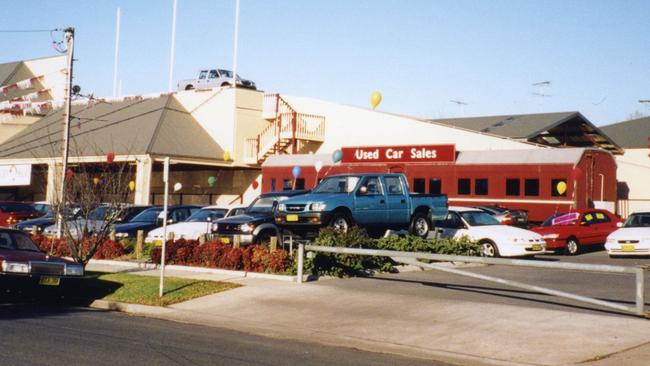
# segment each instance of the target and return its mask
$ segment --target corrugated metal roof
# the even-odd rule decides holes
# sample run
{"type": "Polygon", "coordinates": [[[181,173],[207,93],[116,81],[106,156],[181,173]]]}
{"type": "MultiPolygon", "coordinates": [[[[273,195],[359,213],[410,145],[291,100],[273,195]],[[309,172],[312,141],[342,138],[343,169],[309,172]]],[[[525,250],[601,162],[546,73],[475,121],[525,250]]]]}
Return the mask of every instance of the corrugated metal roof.
{"type": "Polygon", "coordinates": [[[631,120],[600,127],[601,130],[613,139],[616,143],[624,148],[647,148],[649,143],[648,139],[650,136],[650,116],[637,119],[631,120]]]}
{"type": "Polygon", "coordinates": [[[464,128],[477,131],[513,138],[528,138],[533,137],[540,132],[551,128],[569,119],[579,115],[579,112],[560,112],[556,113],[548,113],[517,115],[509,115],[461,118],[439,119],[429,119],[431,121],[464,128]]]}
{"type": "Polygon", "coordinates": [[[8,63],[0,64],[0,86],[3,86],[9,83],[9,82],[17,70],[23,63],[21,60],[16,62],[12,62],[8,63]]]}
{"type": "MultiPolygon", "coordinates": [[[[111,151],[118,155],[142,155],[146,154],[205,159],[221,159],[224,151],[208,134],[192,116],[171,95],[154,99],[135,100],[112,103],[100,102],[86,106],[74,106],[71,130],[70,156],[99,156],[111,151]]],[[[63,110],[56,110],[42,118],[0,146],[0,158],[47,158],[60,156],[63,128],[63,110]]]]}
{"type": "Polygon", "coordinates": [[[459,153],[456,162],[457,165],[485,164],[499,165],[518,164],[577,164],[587,148],[575,148],[555,149],[549,148],[548,149],[516,150],[471,151],[464,151],[459,153]]]}

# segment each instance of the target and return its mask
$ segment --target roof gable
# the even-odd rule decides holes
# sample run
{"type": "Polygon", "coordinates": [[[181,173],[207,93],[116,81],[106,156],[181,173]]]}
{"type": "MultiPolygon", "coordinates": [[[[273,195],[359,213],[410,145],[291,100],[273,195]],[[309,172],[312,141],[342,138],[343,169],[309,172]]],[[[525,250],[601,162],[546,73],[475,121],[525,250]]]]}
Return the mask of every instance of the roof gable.
{"type": "Polygon", "coordinates": [[[612,138],[616,143],[624,148],[647,148],[649,144],[648,138],[650,138],[650,116],[637,119],[631,120],[600,127],[600,129],[612,138]]]}

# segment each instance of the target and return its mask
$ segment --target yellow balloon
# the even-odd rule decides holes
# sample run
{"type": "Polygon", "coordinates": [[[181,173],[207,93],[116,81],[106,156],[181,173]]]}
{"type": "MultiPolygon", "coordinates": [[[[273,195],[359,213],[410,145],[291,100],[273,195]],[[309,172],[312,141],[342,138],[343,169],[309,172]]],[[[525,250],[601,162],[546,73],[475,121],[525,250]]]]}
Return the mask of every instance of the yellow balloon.
{"type": "Polygon", "coordinates": [[[231,155],[230,152],[226,151],[227,152],[224,152],[223,156],[223,160],[227,161],[231,159],[231,155]]]}
{"type": "Polygon", "coordinates": [[[130,181],[128,185],[128,187],[130,191],[134,191],[134,190],[136,186],[136,185],[135,181],[130,181]]]}
{"type": "Polygon", "coordinates": [[[371,102],[372,109],[374,109],[380,104],[382,100],[382,96],[380,92],[379,91],[375,91],[373,92],[372,92],[370,100],[371,102]]]}
{"type": "Polygon", "coordinates": [[[557,192],[561,195],[565,193],[567,189],[567,185],[566,182],[562,181],[561,181],[557,183],[556,188],[557,192]]]}

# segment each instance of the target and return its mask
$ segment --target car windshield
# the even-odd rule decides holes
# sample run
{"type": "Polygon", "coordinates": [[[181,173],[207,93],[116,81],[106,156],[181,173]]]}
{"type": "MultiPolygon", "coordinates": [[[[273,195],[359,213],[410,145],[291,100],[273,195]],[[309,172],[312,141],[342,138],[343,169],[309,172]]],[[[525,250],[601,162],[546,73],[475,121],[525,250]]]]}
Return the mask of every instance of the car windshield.
{"type": "Polygon", "coordinates": [[[214,221],[220,218],[224,217],[227,210],[223,209],[204,209],[202,210],[198,210],[187,219],[186,222],[203,222],[214,221]]]}
{"type": "Polygon", "coordinates": [[[351,193],[355,188],[360,179],[360,176],[336,176],[332,177],[326,178],[318,184],[318,186],[314,188],[313,193],[351,193]]]}
{"type": "Polygon", "coordinates": [[[29,251],[39,252],[41,251],[35,243],[31,239],[28,235],[22,233],[5,231],[6,232],[0,232],[0,249],[10,250],[29,251]]]}
{"type": "Polygon", "coordinates": [[[632,215],[628,217],[623,226],[624,227],[628,228],[629,227],[650,227],[650,214],[632,214],[632,215]]]}
{"type": "Polygon", "coordinates": [[[106,216],[109,209],[109,207],[107,206],[101,206],[96,208],[89,213],[88,218],[90,220],[103,220],[106,216]]]}
{"type": "Polygon", "coordinates": [[[243,207],[239,208],[235,208],[229,211],[226,217],[236,216],[238,215],[245,214],[247,207],[243,207]]]}
{"type": "Polygon", "coordinates": [[[130,222],[141,222],[154,223],[156,222],[159,215],[163,210],[162,208],[151,208],[153,209],[148,209],[143,211],[132,219],[130,222]]]}
{"type": "Polygon", "coordinates": [[[575,224],[580,216],[578,212],[571,212],[567,213],[558,213],[554,214],[549,217],[543,222],[541,226],[552,226],[567,225],[571,225],[575,224]]]}
{"type": "Polygon", "coordinates": [[[471,226],[479,226],[496,225],[500,225],[500,222],[491,215],[485,212],[481,211],[467,211],[465,212],[459,212],[465,221],[471,226]]]}
{"type": "Polygon", "coordinates": [[[256,199],[246,211],[248,213],[272,213],[275,208],[275,203],[282,201],[288,198],[287,196],[270,196],[268,197],[260,197],[256,199]]]}

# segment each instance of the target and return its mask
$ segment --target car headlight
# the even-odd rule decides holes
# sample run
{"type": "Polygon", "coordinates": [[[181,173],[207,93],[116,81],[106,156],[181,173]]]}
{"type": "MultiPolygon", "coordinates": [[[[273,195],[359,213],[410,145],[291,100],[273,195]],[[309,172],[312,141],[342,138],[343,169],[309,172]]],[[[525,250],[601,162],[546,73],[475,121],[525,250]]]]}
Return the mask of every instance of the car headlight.
{"type": "Polygon", "coordinates": [[[548,234],[541,236],[545,239],[556,239],[560,236],[559,235],[558,233],[554,233],[552,234],[548,234]]]}
{"type": "Polygon", "coordinates": [[[128,238],[129,236],[129,234],[125,232],[121,232],[123,233],[117,233],[114,235],[118,238],[128,238]]]}
{"type": "Polygon", "coordinates": [[[325,203],[321,202],[315,202],[310,205],[310,209],[313,211],[324,211],[326,208],[327,207],[325,203]]]}
{"type": "Polygon", "coordinates": [[[240,231],[247,233],[251,232],[254,230],[255,226],[254,224],[244,224],[240,225],[240,231]]]}
{"type": "Polygon", "coordinates": [[[83,276],[84,272],[83,266],[82,265],[74,264],[66,264],[65,269],[65,275],[68,276],[83,276]]]}
{"type": "Polygon", "coordinates": [[[3,261],[2,264],[2,272],[23,273],[29,273],[29,265],[25,263],[3,261]]]}
{"type": "Polygon", "coordinates": [[[211,226],[211,231],[216,232],[218,230],[218,226],[220,226],[216,223],[213,223],[211,226]]]}
{"type": "Polygon", "coordinates": [[[286,205],[282,203],[281,202],[278,206],[278,210],[281,211],[286,211],[286,205]]]}

